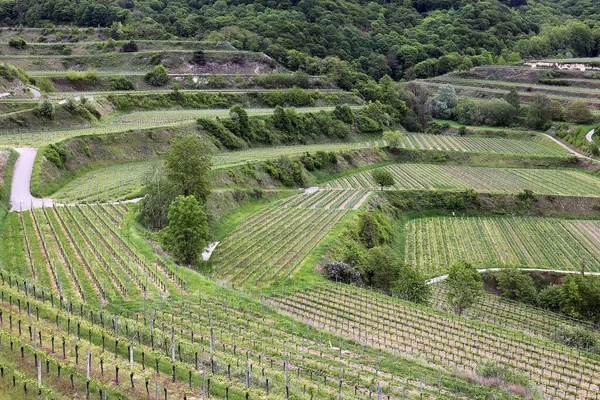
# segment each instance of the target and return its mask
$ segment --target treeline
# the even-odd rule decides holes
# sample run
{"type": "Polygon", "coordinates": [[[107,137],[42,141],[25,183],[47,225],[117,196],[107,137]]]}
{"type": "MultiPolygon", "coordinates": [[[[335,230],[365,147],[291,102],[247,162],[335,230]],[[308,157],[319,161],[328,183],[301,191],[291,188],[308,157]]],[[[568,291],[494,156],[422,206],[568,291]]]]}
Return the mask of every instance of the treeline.
{"type": "Polygon", "coordinates": [[[145,94],[147,95],[112,94],[108,96],[108,100],[118,109],[122,111],[128,111],[138,109],[146,110],[165,109],[176,107],[200,109],[207,108],[228,108],[236,104],[243,104],[244,106],[269,107],[281,106],[286,107],[308,107],[320,105],[333,105],[345,103],[353,103],[361,101],[356,96],[346,93],[337,93],[321,92],[317,90],[306,90],[298,88],[292,88],[288,90],[276,90],[268,92],[224,93],[202,92],[203,91],[187,92],[176,89],[169,93],[145,94]]]}
{"type": "Polygon", "coordinates": [[[333,245],[328,250],[323,262],[321,269],[324,275],[335,281],[374,288],[388,294],[419,303],[426,303],[430,295],[430,289],[421,273],[405,263],[397,250],[400,246],[396,233],[397,229],[387,213],[381,207],[375,206],[356,215],[352,221],[348,223],[333,245]]]}
{"type": "Polygon", "coordinates": [[[540,307],[555,312],[560,312],[568,316],[589,321],[596,323],[600,322],[600,278],[595,276],[586,276],[582,274],[573,274],[567,275],[558,283],[553,280],[542,275],[534,279],[530,273],[514,267],[509,267],[497,272],[487,279],[492,281],[491,284],[496,286],[503,296],[509,299],[540,307]]]}
{"type": "MultiPolygon", "coordinates": [[[[580,100],[573,101],[565,108],[559,100],[554,100],[543,94],[535,94],[527,106],[522,106],[520,93],[513,89],[506,93],[502,99],[484,100],[474,100],[467,98],[459,98],[453,86],[449,84],[439,86],[436,94],[422,98],[426,103],[419,107],[427,117],[431,116],[441,119],[452,119],[464,125],[479,125],[500,126],[523,125],[536,129],[545,130],[549,129],[553,121],[559,122],[564,121],[577,124],[591,124],[595,118],[592,112],[586,103],[580,100]]],[[[411,83],[408,87],[414,90],[426,90],[411,83]]]]}
{"type": "Polygon", "coordinates": [[[199,119],[197,124],[201,132],[212,138],[213,142],[217,148],[238,149],[247,147],[252,144],[296,144],[307,143],[324,138],[339,140],[345,139],[352,133],[363,135],[381,135],[385,129],[400,124],[406,113],[406,108],[399,110],[378,102],[371,102],[362,109],[353,109],[346,104],[336,106],[332,112],[323,111],[304,113],[299,113],[293,108],[275,107],[273,114],[269,116],[250,118],[245,110],[239,105],[234,106],[230,109],[229,118],[199,119]]]}

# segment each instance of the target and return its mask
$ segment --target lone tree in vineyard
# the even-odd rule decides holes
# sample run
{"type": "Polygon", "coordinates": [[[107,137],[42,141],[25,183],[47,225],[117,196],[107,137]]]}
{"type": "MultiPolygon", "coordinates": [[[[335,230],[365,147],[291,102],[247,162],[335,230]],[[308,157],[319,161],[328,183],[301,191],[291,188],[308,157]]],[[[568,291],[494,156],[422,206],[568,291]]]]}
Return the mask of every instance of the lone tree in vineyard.
{"type": "Polygon", "coordinates": [[[402,132],[398,131],[386,131],[383,135],[383,140],[385,140],[390,148],[395,148],[393,149],[400,147],[402,140],[403,135],[402,132]]]}
{"type": "Polygon", "coordinates": [[[172,148],[167,154],[166,159],[167,177],[174,185],[178,191],[178,194],[185,196],[193,195],[200,204],[204,204],[210,192],[210,183],[207,178],[207,174],[210,170],[212,166],[212,160],[210,151],[197,135],[188,134],[184,136],[178,136],[173,143],[172,148]]]}
{"type": "Polygon", "coordinates": [[[477,299],[482,293],[483,283],[480,275],[473,265],[464,261],[458,261],[451,265],[446,283],[447,283],[447,290],[446,294],[448,301],[458,315],[461,315],[465,310],[475,303],[477,299]]]}
{"type": "Polygon", "coordinates": [[[207,243],[208,226],[207,217],[205,213],[194,196],[179,196],[170,204],[168,215],[169,222],[167,226],[161,233],[162,242],[163,246],[177,261],[188,264],[194,263],[198,258],[207,243]]]}
{"type": "Polygon", "coordinates": [[[381,190],[384,190],[384,187],[393,186],[395,183],[393,176],[390,172],[382,169],[377,169],[372,172],[372,177],[376,184],[380,186],[381,186],[381,190]]]}
{"type": "Polygon", "coordinates": [[[169,220],[168,215],[169,206],[177,196],[194,196],[200,205],[204,206],[210,193],[210,184],[206,176],[210,170],[212,163],[210,151],[198,137],[191,135],[177,135],[172,144],[172,149],[166,153],[166,162],[164,166],[159,165],[150,172],[144,179],[147,194],[141,202],[139,214],[137,220],[146,227],[155,231],[165,228],[169,220]]]}

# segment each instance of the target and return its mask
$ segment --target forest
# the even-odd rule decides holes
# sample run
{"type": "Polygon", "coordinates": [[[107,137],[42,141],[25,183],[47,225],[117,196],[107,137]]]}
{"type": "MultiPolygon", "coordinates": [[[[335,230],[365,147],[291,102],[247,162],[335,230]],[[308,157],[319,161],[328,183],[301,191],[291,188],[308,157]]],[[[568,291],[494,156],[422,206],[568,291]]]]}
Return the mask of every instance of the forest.
{"type": "MultiPolygon", "coordinates": [[[[312,75],[331,73],[343,74],[347,69],[377,79],[387,75],[397,80],[429,77],[444,74],[456,69],[468,69],[474,66],[515,62],[528,58],[597,56],[600,51],[600,4],[591,0],[578,1],[556,0],[424,0],[381,1],[341,0],[336,2],[324,0],[277,1],[261,0],[252,2],[187,0],[165,1],[109,0],[99,1],[77,0],[49,0],[41,1],[1,0],[0,5],[0,20],[3,25],[47,28],[48,33],[57,25],[69,25],[106,28],[106,35],[116,39],[159,39],[192,38],[231,42],[238,49],[264,52],[289,69],[304,71],[312,75]]],[[[76,41],[79,32],[76,28],[70,39],[76,41]]]]}

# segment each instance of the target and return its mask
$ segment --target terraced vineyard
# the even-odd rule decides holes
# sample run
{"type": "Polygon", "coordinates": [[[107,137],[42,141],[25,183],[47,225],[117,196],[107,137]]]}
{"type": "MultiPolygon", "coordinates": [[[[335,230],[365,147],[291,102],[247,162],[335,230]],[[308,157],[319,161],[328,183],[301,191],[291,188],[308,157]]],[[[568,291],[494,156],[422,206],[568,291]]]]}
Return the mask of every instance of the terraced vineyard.
{"type": "MultiPolygon", "coordinates": [[[[517,193],[527,188],[538,194],[573,196],[600,196],[600,180],[595,176],[576,170],[517,169],[513,168],[500,168],[456,166],[417,164],[397,164],[382,168],[388,171],[394,176],[395,184],[392,188],[398,190],[424,189],[429,190],[457,190],[471,188],[479,192],[502,193],[517,193]]],[[[331,189],[366,189],[375,190],[379,188],[372,179],[371,170],[341,178],[326,184],[325,187],[331,189]]]]}
{"type": "Polygon", "coordinates": [[[109,302],[119,302],[148,295],[166,294],[177,289],[167,277],[173,277],[174,273],[167,264],[148,260],[137,248],[130,246],[118,227],[120,221],[128,210],[122,205],[103,205],[101,206],[87,206],[44,208],[9,215],[7,223],[7,233],[23,251],[16,253],[13,259],[5,261],[4,269],[26,277],[43,286],[53,288],[55,294],[67,298],[84,300],[91,305],[109,302]]]}
{"type": "MultiPolygon", "coordinates": [[[[528,104],[536,93],[546,95],[553,99],[557,100],[566,105],[577,100],[583,100],[596,112],[600,110],[600,99],[596,98],[594,93],[587,93],[583,97],[577,90],[573,91],[556,89],[556,86],[546,85],[532,85],[532,90],[523,90],[518,92],[524,104],[528,104]]],[[[463,81],[458,84],[453,84],[456,91],[461,97],[476,98],[503,98],[510,89],[510,84],[494,83],[484,85],[476,82],[467,81],[463,81]]],[[[424,82],[430,88],[435,89],[444,84],[443,80],[433,80],[424,82]]]]}
{"type": "Polygon", "coordinates": [[[509,399],[508,393],[476,385],[451,371],[423,366],[419,363],[383,349],[375,350],[299,323],[295,325],[265,304],[245,301],[236,293],[205,282],[203,290],[186,296],[185,301],[147,302],[147,310],[129,315],[93,308],[89,304],[57,298],[44,288],[22,280],[2,272],[1,280],[3,316],[0,326],[3,379],[13,375],[23,399],[28,397],[24,389],[37,394],[38,372],[41,367],[41,389],[45,396],[57,398],[81,396],[116,398],[144,398],[159,392],[161,398],[181,398],[188,396],[235,399],[280,398],[365,398],[376,393],[392,399],[434,397],[438,395],[475,397],[493,394],[498,399],[509,399]],[[21,329],[32,331],[31,335],[21,334],[21,329]],[[18,372],[7,366],[18,366],[18,372]]]}
{"type": "Polygon", "coordinates": [[[488,359],[498,360],[514,368],[530,374],[532,380],[542,388],[546,395],[561,398],[594,399],[600,388],[600,361],[575,350],[544,340],[525,335],[522,331],[498,328],[486,323],[477,322],[401,301],[366,290],[344,285],[326,284],[315,288],[296,290],[292,293],[270,297],[271,304],[302,321],[331,331],[350,339],[389,351],[397,351],[401,354],[424,359],[433,364],[472,373],[481,362],[488,359]]]}
{"type": "Polygon", "coordinates": [[[153,161],[145,161],[111,166],[92,171],[70,182],[52,195],[53,199],[60,203],[87,202],[100,202],[126,199],[131,197],[140,192],[142,188],[144,176],[150,171],[157,168],[160,162],[157,160],[153,161]]]}
{"type": "MultiPolygon", "coordinates": [[[[96,202],[115,201],[127,199],[140,192],[143,185],[143,180],[147,173],[156,168],[159,161],[155,160],[112,165],[89,172],[73,180],[51,196],[59,203],[96,202]]],[[[306,152],[329,151],[336,152],[345,150],[366,148],[366,143],[333,143],[324,144],[289,146],[216,153],[213,157],[214,169],[227,168],[286,156],[300,155],[306,152]]]]}
{"type": "Polygon", "coordinates": [[[0,146],[5,147],[38,147],[61,141],[70,138],[87,135],[104,135],[114,133],[125,133],[136,130],[158,127],[149,123],[145,124],[128,125],[122,124],[94,125],[80,128],[74,128],[59,130],[24,130],[22,131],[16,130],[0,133],[0,146]]]}
{"type": "MultiPolygon", "coordinates": [[[[194,121],[199,118],[204,118],[229,117],[229,109],[207,109],[205,110],[178,110],[156,111],[142,111],[125,114],[116,118],[114,122],[124,124],[147,124],[162,125],[194,121]]],[[[273,112],[273,108],[248,108],[245,109],[249,116],[268,115],[273,112]]],[[[331,111],[335,107],[299,107],[294,110],[299,113],[303,113],[325,111],[331,111]]]]}
{"type": "MultiPolygon", "coordinates": [[[[463,316],[471,320],[478,321],[508,329],[521,331],[529,335],[538,336],[552,341],[556,341],[558,329],[563,325],[588,329],[593,331],[593,324],[571,318],[566,316],[494,295],[485,292],[474,305],[464,311],[463,316]]],[[[452,308],[448,303],[445,293],[445,287],[443,282],[432,285],[433,293],[430,303],[435,309],[449,313],[453,312],[452,308]]]]}
{"type": "MultiPolygon", "coordinates": [[[[419,166],[402,165],[388,168],[395,174],[398,189],[417,189],[422,188],[459,189],[470,187],[489,192],[513,192],[528,188],[539,194],[581,195],[600,195],[600,181],[594,177],[575,171],[565,171],[455,167],[423,165],[419,166]],[[486,173],[491,180],[481,179],[480,173],[486,173]],[[574,183],[567,185],[562,180],[567,177],[574,183]]],[[[113,166],[90,172],[72,181],[53,196],[61,202],[122,200],[138,192],[141,187],[144,174],[153,168],[154,162],[140,162],[113,166]]],[[[383,145],[383,143],[369,141],[353,143],[330,143],[262,148],[216,153],[213,158],[214,168],[225,168],[287,156],[293,156],[320,151],[337,152],[383,145]]],[[[408,135],[405,141],[406,148],[417,149],[432,149],[434,144],[426,145],[430,141],[453,143],[453,147],[444,149],[452,151],[481,151],[490,150],[484,148],[459,150],[456,144],[463,139],[475,140],[484,138],[459,138],[447,136],[417,135],[408,135]]],[[[565,156],[566,153],[536,142],[501,139],[487,139],[504,146],[523,146],[521,150],[529,155],[550,156],[565,156]]],[[[369,171],[356,175],[336,180],[324,186],[330,189],[376,189],[371,180],[369,171]]]]}
{"type": "Polygon", "coordinates": [[[300,209],[304,208],[315,209],[320,208],[338,210],[358,210],[370,196],[373,193],[369,191],[351,190],[318,190],[316,191],[294,196],[290,200],[283,203],[283,208],[295,208],[300,209]]]}
{"type": "Polygon", "coordinates": [[[418,134],[407,134],[403,136],[400,147],[408,149],[440,150],[447,151],[453,151],[475,153],[483,153],[553,157],[563,157],[568,156],[567,151],[544,138],[538,137],[538,140],[523,140],[496,138],[476,137],[463,137],[436,135],[418,134]]]}
{"type": "Polygon", "coordinates": [[[493,218],[471,217],[434,217],[412,220],[405,227],[405,261],[429,275],[441,274],[452,262],[461,259],[483,266],[510,265],[565,270],[579,270],[583,267],[590,271],[600,271],[600,222],[593,220],[567,220],[536,218],[493,218]]]}
{"type": "Polygon", "coordinates": [[[342,210],[344,204],[358,204],[366,195],[338,191],[329,193],[319,193],[311,195],[298,195],[291,199],[275,203],[241,223],[237,229],[220,244],[214,255],[219,266],[216,272],[217,277],[227,280],[236,286],[262,286],[283,280],[291,276],[302,264],[307,255],[316,248],[332,229],[346,216],[348,211],[342,210]],[[328,203],[333,208],[324,208],[328,203]],[[288,208],[284,208],[287,203],[288,208]]]}
{"type": "MultiPolygon", "coordinates": [[[[184,124],[191,124],[199,117],[210,118],[229,116],[229,109],[205,109],[203,110],[186,110],[164,111],[138,112],[124,115],[112,122],[101,125],[92,125],[85,127],[77,127],[66,129],[33,130],[29,129],[0,132],[0,147],[38,147],[61,141],[70,138],[87,135],[104,135],[114,133],[125,133],[136,130],[155,128],[169,126],[176,126],[184,124]]],[[[264,108],[260,109],[249,109],[249,115],[268,115],[273,112],[273,108],[264,108]]],[[[300,108],[297,112],[315,112],[321,110],[331,110],[331,107],[300,108]]]]}

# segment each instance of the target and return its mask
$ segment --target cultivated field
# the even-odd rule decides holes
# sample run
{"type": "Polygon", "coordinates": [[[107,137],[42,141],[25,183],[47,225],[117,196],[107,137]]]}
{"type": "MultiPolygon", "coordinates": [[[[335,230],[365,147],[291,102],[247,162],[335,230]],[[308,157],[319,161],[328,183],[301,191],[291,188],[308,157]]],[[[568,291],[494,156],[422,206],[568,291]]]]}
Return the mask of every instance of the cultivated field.
{"type": "Polygon", "coordinates": [[[478,364],[488,359],[498,360],[512,367],[531,374],[531,379],[543,388],[546,395],[561,398],[594,399],[600,388],[600,361],[586,356],[571,348],[564,347],[543,339],[529,336],[518,330],[501,329],[489,324],[483,324],[425,307],[417,307],[413,304],[376,294],[371,291],[345,285],[326,284],[315,288],[296,290],[288,290],[287,294],[275,296],[270,299],[273,305],[303,321],[374,347],[426,360],[430,363],[457,371],[472,373],[478,364]]]}
{"type": "MultiPolygon", "coordinates": [[[[556,313],[519,302],[510,300],[496,295],[484,293],[475,304],[462,313],[465,318],[513,330],[521,331],[529,335],[538,336],[552,341],[556,341],[558,329],[563,325],[588,329],[593,329],[593,324],[578,320],[556,313]]],[[[448,303],[443,282],[432,286],[433,292],[430,305],[438,310],[446,312],[453,312],[452,308],[448,303]]]]}
{"type": "Polygon", "coordinates": [[[217,265],[216,278],[225,279],[235,286],[265,286],[288,278],[299,268],[306,257],[325,239],[327,235],[347,214],[346,208],[354,207],[368,197],[368,192],[333,191],[297,195],[288,200],[277,202],[243,222],[219,246],[214,255],[217,265]]]}
{"type": "Polygon", "coordinates": [[[536,218],[495,218],[473,217],[433,217],[413,220],[405,226],[405,261],[429,275],[442,274],[452,262],[463,259],[483,267],[505,265],[512,265],[524,267],[536,267],[560,270],[579,270],[600,271],[600,222],[593,220],[567,220],[536,218]]]}
{"type": "MultiPolygon", "coordinates": [[[[168,293],[173,287],[167,277],[173,275],[166,264],[147,259],[138,249],[128,243],[128,238],[123,235],[118,226],[127,210],[124,206],[107,204],[100,206],[85,206],[46,208],[11,214],[6,222],[7,235],[21,251],[5,252],[12,254],[12,258],[5,261],[4,268],[27,278],[45,287],[53,288],[55,295],[61,295],[66,298],[79,299],[95,305],[107,302],[117,302],[140,297],[145,294],[155,296],[168,293]]],[[[12,245],[5,242],[4,246],[12,245]]]]}
{"type": "MultiPolygon", "coordinates": [[[[395,185],[390,188],[397,190],[458,190],[471,188],[479,192],[500,193],[515,193],[528,189],[538,194],[573,196],[600,196],[600,180],[595,176],[576,170],[519,169],[511,168],[500,168],[413,164],[396,164],[382,168],[394,175],[395,185]]],[[[371,170],[357,174],[337,179],[325,185],[327,189],[379,189],[371,175],[371,170]]]]}
{"type": "Polygon", "coordinates": [[[144,177],[151,171],[159,166],[163,162],[158,160],[146,161],[116,165],[105,167],[86,173],[83,176],[72,181],[53,194],[51,198],[60,203],[87,202],[105,202],[126,199],[130,198],[139,193],[143,186],[144,177]]]}
{"type": "Polygon", "coordinates": [[[453,151],[473,153],[484,153],[514,155],[554,157],[563,157],[568,155],[567,151],[544,138],[540,137],[535,140],[522,140],[498,138],[474,137],[461,137],[437,135],[417,134],[407,134],[403,136],[400,148],[414,149],[453,151]]]}

